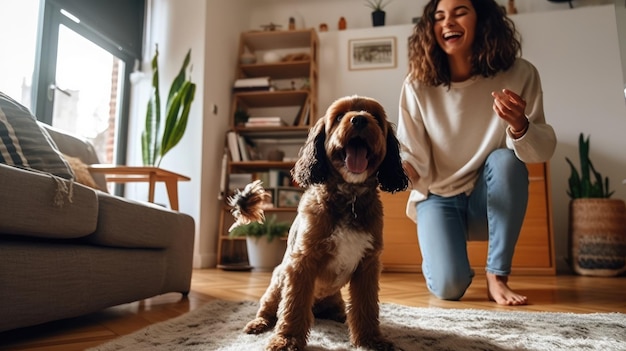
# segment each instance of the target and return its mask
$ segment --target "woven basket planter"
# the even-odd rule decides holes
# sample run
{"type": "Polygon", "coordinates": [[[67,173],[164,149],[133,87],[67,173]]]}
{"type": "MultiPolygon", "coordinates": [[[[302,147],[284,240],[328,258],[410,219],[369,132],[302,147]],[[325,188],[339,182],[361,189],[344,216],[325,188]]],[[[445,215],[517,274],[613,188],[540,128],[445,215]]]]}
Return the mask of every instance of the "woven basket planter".
{"type": "Polygon", "coordinates": [[[622,199],[575,199],[570,202],[570,242],[572,258],[572,265],[575,272],[582,275],[597,276],[616,276],[626,272],[626,205],[622,199]]]}

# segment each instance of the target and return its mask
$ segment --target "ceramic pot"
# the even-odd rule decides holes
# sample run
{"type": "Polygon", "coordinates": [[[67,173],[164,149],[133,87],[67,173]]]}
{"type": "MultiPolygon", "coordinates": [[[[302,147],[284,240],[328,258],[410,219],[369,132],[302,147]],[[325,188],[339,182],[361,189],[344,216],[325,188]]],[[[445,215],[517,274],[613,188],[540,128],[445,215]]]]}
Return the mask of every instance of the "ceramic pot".
{"type": "Polygon", "coordinates": [[[266,63],[277,63],[281,61],[282,60],[282,56],[279,54],[273,51],[267,51],[263,56],[263,62],[266,63]]]}
{"type": "Polygon", "coordinates": [[[372,13],[372,23],[374,27],[379,26],[384,26],[385,24],[385,17],[386,13],[384,11],[378,10],[373,12],[372,13]]]}
{"type": "Polygon", "coordinates": [[[243,64],[252,64],[256,63],[256,57],[254,54],[250,53],[245,53],[241,55],[240,59],[240,63],[243,64]]]}
{"type": "Polygon", "coordinates": [[[256,237],[246,237],[246,246],[249,264],[252,268],[252,271],[261,272],[270,272],[281,262],[285,252],[287,244],[286,240],[276,238],[269,242],[266,237],[254,238],[256,237]]]}

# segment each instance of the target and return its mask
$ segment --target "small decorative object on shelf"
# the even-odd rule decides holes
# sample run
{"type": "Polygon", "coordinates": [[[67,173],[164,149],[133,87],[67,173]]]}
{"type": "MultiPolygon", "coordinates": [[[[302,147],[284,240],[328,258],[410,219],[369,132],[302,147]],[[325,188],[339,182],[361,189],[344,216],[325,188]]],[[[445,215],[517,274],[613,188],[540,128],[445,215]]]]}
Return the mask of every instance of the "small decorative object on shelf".
{"type": "Polygon", "coordinates": [[[345,18],[346,17],[340,17],[338,24],[338,28],[339,30],[343,30],[347,29],[347,22],[345,18]]]}
{"type": "Polygon", "coordinates": [[[570,10],[572,7],[573,9],[572,0],[547,0],[551,2],[555,2],[559,3],[561,2],[565,2],[569,3],[570,10]]]}
{"type": "Polygon", "coordinates": [[[507,14],[516,14],[518,13],[517,9],[515,5],[515,0],[508,0],[507,7],[507,14]]]}
{"type": "Polygon", "coordinates": [[[240,56],[240,63],[243,64],[252,64],[256,63],[256,56],[248,52],[246,52],[240,56]]]}
{"type": "Polygon", "coordinates": [[[276,63],[281,61],[282,60],[282,56],[276,52],[274,51],[267,51],[263,56],[263,62],[266,63],[276,63]]]}
{"type": "Polygon", "coordinates": [[[283,27],[280,24],[276,24],[272,22],[269,22],[271,23],[265,25],[261,25],[262,28],[266,31],[276,31],[278,28],[283,27]]]}
{"type": "Polygon", "coordinates": [[[321,23],[319,26],[319,31],[322,32],[327,32],[328,30],[328,25],[325,23],[321,23]]]}
{"type": "Polygon", "coordinates": [[[283,151],[279,149],[273,149],[269,151],[267,157],[269,161],[282,161],[285,155],[284,151],[283,151]]]}
{"type": "Polygon", "coordinates": [[[295,19],[294,17],[290,17],[289,20],[289,30],[295,30],[296,28],[295,23],[295,19]]]}

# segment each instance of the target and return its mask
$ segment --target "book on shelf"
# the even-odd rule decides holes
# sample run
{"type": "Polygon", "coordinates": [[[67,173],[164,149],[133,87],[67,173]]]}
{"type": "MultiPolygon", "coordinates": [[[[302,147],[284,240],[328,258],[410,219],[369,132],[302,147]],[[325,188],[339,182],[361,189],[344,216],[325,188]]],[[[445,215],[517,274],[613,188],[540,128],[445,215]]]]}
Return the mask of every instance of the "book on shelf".
{"type": "Polygon", "coordinates": [[[255,146],[254,142],[234,131],[229,131],[227,134],[227,147],[229,151],[228,153],[232,162],[245,162],[259,159],[259,153],[255,146]]]}
{"type": "Polygon", "coordinates": [[[310,110],[310,98],[308,97],[305,102],[301,107],[298,112],[294,120],[293,125],[294,126],[299,126],[306,125],[308,122],[310,110]]]}
{"type": "Polygon", "coordinates": [[[280,117],[250,117],[245,124],[246,127],[272,127],[287,126],[287,123],[280,117]]]}
{"type": "Polygon", "coordinates": [[[271,86],[271,81],[270,77],[256,77],[252,78],[241,78],[236,80],[233,86],[233,90],[237,92],[247,91],[262,90],[270,90],[271,86]]]}
{"type": "Polygon", "coordinates": [[[239,140],[238,135],[237,133],[233,131],[229,131],[227,134],[227,143],[230,154],[231,161],[236,162],[238,162],[242,160],[241,155],[239,149],[239,140]]]}
{"type": "Polygon", "coordinates": [[[250,161],[250,154],[248,150],[248,145],[244,137],[240,135],[238,135],[238,144],[241,157],[241,161],[245,162],[250,161]]]}

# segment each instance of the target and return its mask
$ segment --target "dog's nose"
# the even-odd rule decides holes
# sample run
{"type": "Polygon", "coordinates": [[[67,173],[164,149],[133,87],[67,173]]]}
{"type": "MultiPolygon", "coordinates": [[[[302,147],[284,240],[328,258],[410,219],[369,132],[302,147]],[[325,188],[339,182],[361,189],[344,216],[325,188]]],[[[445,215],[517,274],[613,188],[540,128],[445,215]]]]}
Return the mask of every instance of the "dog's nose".
{"type": "Polygon", "coordinates": [[[356,129],[362,129],[367,123],[367,121],[365,117],[361,115],[357,115],[357,116],[352,117],[350,122],[354,127],[356,129]]]}

